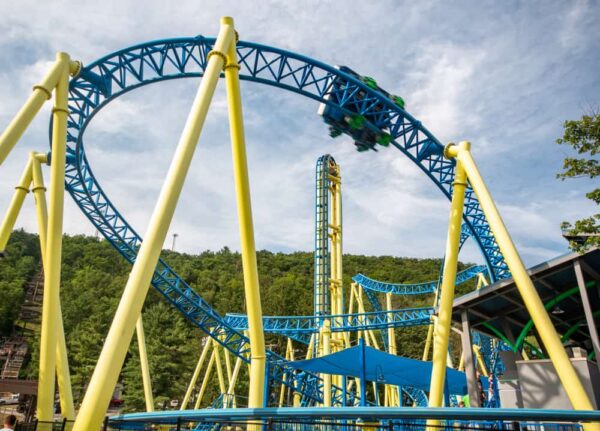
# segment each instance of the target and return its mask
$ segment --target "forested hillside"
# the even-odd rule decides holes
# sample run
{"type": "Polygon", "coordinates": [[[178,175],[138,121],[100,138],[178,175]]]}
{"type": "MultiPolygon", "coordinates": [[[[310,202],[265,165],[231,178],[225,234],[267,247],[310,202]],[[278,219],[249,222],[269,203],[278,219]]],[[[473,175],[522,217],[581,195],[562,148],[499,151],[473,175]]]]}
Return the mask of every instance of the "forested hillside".
{"type": "MultiPolygon", "coordinates": [[[[64,238],[61,298],[75,401],[80,401],[98,356],[126,281],[130,267],[107,242],[93,237],[69,236],[64,238]]],[[[199,354],[203,333],[188,322],[154,290],[150,289],[143,313],[153,386],[157,404],[172,399],[181,400],[199,354]]],[[[243,280],[240,254],[225,248],[217,252],[207,251],[194,255],[164,251],[163,256],[188,283],[221,313],[244,312],[243,280]]],[[[259,251],[258,259],[264,315],[312,315],[313,290],[312,252],[297,252],[288,254],[259,251]]],[[[37,236],[16,230],[11,238],[5,258],[0,259],[0,328],[3,336],[10,335],[23,297],[23,285],[41,268],[37,236]]],[[[441,261],[437,259],[422,259],[344,255],[344,285],[349,286],[351,277],[359,272],[376,279],[397,282],[417,282],[433,280],[439,275],[441,261]]],[[[122,373],[127,410],[143,409],[143,396],[135,336],[122,373]]],[[[422,352],[427,327],[414,327],[396,331],[400,355],[419,358],[422,352]]],[[[432,295],[394,298],[394,307],[431,306],[432,295]]],[[[30,338],[31,357],[23,373],[34,378],[37,372],[38,339],[35,333],[30,338]]],[[[272,349],[283,352],[284,340],[268,336],[268,343],[272,349]]],[[[214,385],[207,394],[209,399],[217,395],[217,389],[214,385]]],[[[459,292],[473,288],[467,285],[459,287],[459,292]]]]}

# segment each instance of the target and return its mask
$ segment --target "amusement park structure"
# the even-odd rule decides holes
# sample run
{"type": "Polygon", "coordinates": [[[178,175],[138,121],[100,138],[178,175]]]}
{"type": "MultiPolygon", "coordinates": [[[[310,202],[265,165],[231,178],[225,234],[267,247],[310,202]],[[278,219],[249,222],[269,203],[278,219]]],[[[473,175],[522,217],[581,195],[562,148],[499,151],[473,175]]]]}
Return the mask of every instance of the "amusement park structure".
{"type": "MultiPolygon", "coordinates": [[[[373,79],[360,76],[347,67],[333,67],[298,54],[237,39],[232,18],[224,17],[216,39],[200,36],[147,42],[112,53],[86,66],[60,52],[54,65],[0,137],[0,165],[5,160],[43,104],[52,98],[51,153],[31,153],[0,230],[0,250],[4,250],[28,190],[35,196],[44,269],[44,294],[41,331],[37,419],[51,429],[56,375],[63,417],[74,421],[73,431],[100,429],[133,334],[137,330],[148,413],[154,409],[140,312],[151,284],[184,316],[206,334],[201,355],[182,403],[178,424],[190,405],[202,370],[206,370],[193,409],[199,409],[212,370],[216,368],[221,397],[213,404],[218,407],[238,407],[234,389],[241,366],[249,366],[248,408],[267,408],[271,392],[277,394],[278,406],[311,407],[370,407],[377,418],[391,415],[368,405],[401,407],[405,395],[416,406],[443,407],[455,284],[477,277],[480,285],[512,277],[574,409],[584,411],[594,409],[512,241],[471,154],[469,142],[444,146],[417,120],[406,111],[404,100],[381,89],[373,79]],[[353,278],[346,308],[342,275],[342,204],[340,167],[329,154],[318,159],[316,173],[316,217],[314,267],[314,316],[262,316],[239,80],[273,86],[320,102],[318,112],[329,126],[331,136],[349,135],[359,151],[395,148],[415,163],[451,202],[447,242],[440,280],[418,284],[397,284],[375,281],[360,273],[353,278]],[[222,74],[226,83],[247,315],[220,315],[171,268],[159,257],[217,84],[222,74]],[[143,240],[117,209],[100,186],[86,157],[84,134],[94,116],[116,98],[139,87],[172,79],[202,77],[201,82],[143,240]],[[64,190],[99,231],[133,267],[79,411],[73,406],[59,296],[64,190]],[[307,359],[341,353],[353,345],[373,347],[398,356],[395,329],[414,325],[430,325],[423,360],[433,346],[429,390],[383,384],[383,399],[379,399],[377,382],[368,390],[365,379],[296,369],[293,343],[304,345],[307,359]],[[481,251],[484,264],[457,273],[459,248],[470,237],[481,251]],[[434,293],[432,307],[394,310],[392,296],[434,293]],[[288,338],[284,357],[265,348],[264,332],[288,338]],[[41,164],[50,164],[50,184],[47,209],[41,164]],[[385,306],[378,301],[381,294],[385,296],[385,306]]],[[[478,337],[475,350],[481,372],[493,372],[498,362],[491,359],[502,344],[478,337]]],[[[476,374],[469,352],[461,361],[467,374],[476,374]]],[[[423,415],[433,427],[441,417],[423,415]]],[[[585,430],[600,430],[600,425],[588,423],[585,430]]],[[[468,393],[477,390],[471,378],[468,393]]],[[[265,419],[258,413],[249,419],[265,419]]]]}

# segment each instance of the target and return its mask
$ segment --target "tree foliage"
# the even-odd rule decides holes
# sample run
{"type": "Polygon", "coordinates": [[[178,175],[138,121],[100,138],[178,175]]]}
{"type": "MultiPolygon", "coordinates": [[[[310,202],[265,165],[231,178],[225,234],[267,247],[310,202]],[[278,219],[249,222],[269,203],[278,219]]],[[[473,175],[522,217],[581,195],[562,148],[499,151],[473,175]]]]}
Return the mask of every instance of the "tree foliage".
{"type": "MultiPolygon", "coordinates": [[[[564,123],[564,136],[556,141],[559,145],[567,145],[577,152],[577,157],[566,157],[563,162],[563,171],[556,176],[562,180],[576,178],[586,178],[593,179],[600,175],[600,163],[598,155],[600,151],[600,114],[594,113],[588,115],[584,115],[578,120],[569,120],[564,123]]],[[[568,232],[571,248],[576,251],[584,251],[595,246],[600,246],[600,212],[572,223],[566,221],[562,223],[562,229],[568,232]]],[[[587,198],[600,205],[600,187],[596,188],[586,194],[587,198]]]]}
{"type": "Polygon", "coordinates": [[[25,298],[25,288],[27,283],[32,277],[38,269],[40,259],[39,248],[39,243],[37,237],[26,233],[22,231],[16,231],[12,233],[14,239],[8,244],[4,257],[0,259],[0,338],[11,334],[14,324],[18,317],[19,312],[25,298]]]}
{"type": "MultiPolygon", "coordinates": [[[[106,241],[84,236],[65,236],[63,244],[63,257],[61,297],[70,368],[75,401],[81,403],[131,268],[106,241]]],[[[203,333],[188,321],[152,287],[144,304],[143,317],[155,402],[160,409],[170,399],[182,399],[200,353],[203,333]]],[[[245,313],[243,274],[240,254],[224,248],[218,252],[208,251],[195,255],[165,251],[162,256],[177,272],[221,314],[229,312],[245,313]]],[[[311,252],[278,253],[259,251],[257,257],[264,315],[311,315],[313,311],[313,256],[311,252]]],[[[15,231],[10,243],[8,257],[0,261],[0,285],[3,301],[2,323],[9,329],[16,315],[10,311],[19,309],[25,284],[39,269],[39,246],[36,235],[15,231]],[[11,286],[12,297],[3,293],[10,291],[4,286],[11,286]]],[[[421,282],[438,278],[441,259],[421,259],[380,256],[344,255],[344,285],[349,286],[353,275],[360,272],[373,278],[393,282],[421,282]]],[[[125,408],[130,411],[145,410],[137,342],[134,334],[120,377],[124,390],[125,408]]],[[[396,330],[399,353],[404,356],[421,358],[427,327],[413,327],[396,330]]],[[[431,306],[433,294],[408,297],[395,297],[393,304],[395,308],[431,306]]],[[[24,372],[26,376],[36,378],[38,370],[39,341],[34,333],[30,338],[31,356],[24,372]]],[[[285,351],[285,339],[267,334],[267,345],[282,355],[285,351]]],[[[204,407],[220,393],[214,378],[206,393],[204,407]]],[[[242,367],[237,391],[243,394],[247,389],[247,369],[242,367]]],[[[472,285],[460,285],[457,294],[473,289],[472,285]]],[[[347,305],[349,289],[345,289],[347,305]]]]}

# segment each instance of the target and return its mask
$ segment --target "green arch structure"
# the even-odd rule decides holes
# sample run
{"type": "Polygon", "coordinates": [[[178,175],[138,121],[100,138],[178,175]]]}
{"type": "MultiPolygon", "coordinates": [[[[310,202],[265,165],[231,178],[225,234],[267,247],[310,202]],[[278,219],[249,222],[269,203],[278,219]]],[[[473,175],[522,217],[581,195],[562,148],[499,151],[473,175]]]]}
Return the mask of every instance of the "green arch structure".
{"type": "MultiPolygon", "coordinates": [[[[505,334],[492,325],[486,322],[483,325],[509,346],[513,352],[516,352],[526,345],[532,349],[535,353],[540,355],[540,357],[545,358],[546,356],[539,348],[526,341],[525,339],[533,327],[533,321],[530,319],[524,327],[514,344],[509,341],[505,334]]],[[[579,287],[573,287],[554,298],[544,304],[545,309],[549,310],[559,303],[575,294],[579,291],[579,287]]],[[[560,341],[564,342],[569,339],[572,334],[577,331],[585,320],[586,319],[581,319],[567,330],[562,336],[560,341]]],[[[588,289],[596,286],[596,281],[590,281],[584,286],[588,289]]],[[[598,310],[593,313],[593,317],[597,317],[600,316],[600,310],[598,310]]],[[[595,352],[591,352],[588,356],[588,359],[592,359],[595,355],[595,352]]]]}

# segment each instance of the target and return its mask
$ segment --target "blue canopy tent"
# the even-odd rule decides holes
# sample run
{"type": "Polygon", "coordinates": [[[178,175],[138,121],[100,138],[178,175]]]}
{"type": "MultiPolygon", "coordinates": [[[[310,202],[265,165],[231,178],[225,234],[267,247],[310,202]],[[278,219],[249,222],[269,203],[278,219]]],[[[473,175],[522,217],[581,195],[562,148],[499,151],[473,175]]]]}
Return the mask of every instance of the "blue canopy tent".
{"type": "MultiPolygon", "coordinates": [[[[328,355],[308,360],[290,362],[289,365],[299,370],[317,373],[350,376],[361,378],[362,393],[364,393],[364,381],[370,381],[400,386],[408,386],[429,391],[432,369],[432,363],[389,354],[373,348],[366,346],[361,342],[358,346],[353,347],[328,355]]],[[[446,393],[462,394],[466,393],[467,384],[465,373],[446,367],[446,393]]]]}

